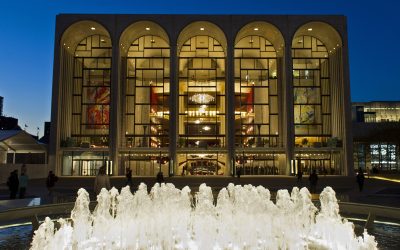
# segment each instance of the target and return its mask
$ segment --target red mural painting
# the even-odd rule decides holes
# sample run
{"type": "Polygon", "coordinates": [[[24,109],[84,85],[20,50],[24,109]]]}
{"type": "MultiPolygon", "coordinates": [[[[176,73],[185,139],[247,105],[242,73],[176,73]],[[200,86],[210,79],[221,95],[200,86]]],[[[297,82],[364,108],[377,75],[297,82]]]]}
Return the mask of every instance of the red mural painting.
{"type": "Polygon", "coordinates": [[[107,127],[109,123],[109,114],[110,92],[109,87],[91,87],[93,88],[88,88],[87,93],[87,99],[88,103],[93,103],[93,105],[88,105],[87,112],[87,128],[94,129],[99,129],[107,127]]]}

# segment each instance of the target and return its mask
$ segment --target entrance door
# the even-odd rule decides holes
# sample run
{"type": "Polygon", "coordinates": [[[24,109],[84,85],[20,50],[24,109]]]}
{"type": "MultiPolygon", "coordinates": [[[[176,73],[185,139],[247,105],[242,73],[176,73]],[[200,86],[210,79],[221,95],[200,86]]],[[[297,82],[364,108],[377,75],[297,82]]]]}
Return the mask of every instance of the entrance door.
{"type": "Polygon", "coordinates": [[[224,175],[226,170],[225,154],[212,153],[204,154],[179,154],[178,159],[179,165],[176,174],[184,176],[193,175],[224,175]]]}

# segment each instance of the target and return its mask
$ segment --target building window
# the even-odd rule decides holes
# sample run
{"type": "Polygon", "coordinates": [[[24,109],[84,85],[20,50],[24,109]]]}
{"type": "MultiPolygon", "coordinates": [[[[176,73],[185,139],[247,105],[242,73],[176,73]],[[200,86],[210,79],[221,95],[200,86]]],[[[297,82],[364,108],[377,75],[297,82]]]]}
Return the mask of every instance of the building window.
{"type": "Polygon", "coordinates": [[[209,147],[225,147],[226,128],[225,117],[225,58],[224,51],[220,43],[215,39],[209,36],[202,36],[198,35],[191,38],[182,45],[179,56],[179,140],[178,142],[180,147],[200,147],[204,148],[209,147]]]}
{"type": "Polygon", "coordinates": [[[381,143],[377,144],[371,144],[370,146],[371,162],[371,166],[373,170],[392,171],[397,170],[398,168],[397,161],[398,161],[397,157],[397,153],[398,149],[396,144],[384,143],[381,143]]]}
{"type": "Polygon", "coordinates": [[[280,175],[284,174],[284,169],[281,168],[279,164],[279,159],[283,159],[283,154],[273,153],[275,152],[267,153],[247,153],[243,152],[241,153],[237,153],[235,159],[236,159],[235,164],[236,173],[239,168],[242,175],[280,175]]]}
{"type": "Polygon", "coordinates": [[[302,145],[305,141],[312,144],[315,143],[319,144],[326,143],[332,134],[331,121],[331,86],[329,74],[329,65],[328,52],[324,44],[316,38],[311,36],[300,36],[293,39],[292,48],[293,66],[294,112],[295,138],[297,145],[302,145]]]}
{"type": "Polygon", "coordinates": [[[100,167],[105,166],[107,174],[111,175],[113,172],[112,161],[109,160],[108,152],[104,151],[98,152],[71,151],[64,151],[62,159],[63,163],[62,176],[96,176],[100,167]]]}
{"type": "Polygon", "coordinates": [[[234,58],[235,68],[235,141],[236,146],[253,147],[273,146],[274,147],[278,146],[278,88],[277,57],[276,52],[272,44],[266,39],[260,36],[248,36],[241,39],[235,46],[234,58]]]}
{"type": "Polygon", "coordinates": [[[178,154],[177,156],[179,164],[176,174],[184,176],[189,175],[225,175],[226,166],[225,164],[226,154],[222,153],[207,153],[195,154],[187,153],[185,154],[178,154]]]}
{"type": "Polygon", "coordinates": [[[170,94],[169,73],[169,61],[170,51],[168,43],[158,36],[146,35],[132,42],[127,54],[126,63],[125,107],[125,129],[126,147],[149,147],[153,148],[162,147],[168,147],[169,143],[169,98],[170,94]]]}
{"type": "Polygon", "coordinates": [[[108,37],[100,35],[93,35],[86,38],[79,43],[75,51],[74,58],[73,80],[72,107],[71,142],[74,142],[70,146],[93,147],[108,147],[108,143],[110,116],[109,117],[110,109],[111,67],[111,41],[108,37]]]}
{"type": "Polygon", "coordinates": [[[164,176],[169,173],[169,161],[168,153],[157,152],[145,153],[121,152],[120,157],[122,165],[126,169],[131,169],[133,175],[138,176],[156,176],[159,171],[163,172],[164,176]]]}

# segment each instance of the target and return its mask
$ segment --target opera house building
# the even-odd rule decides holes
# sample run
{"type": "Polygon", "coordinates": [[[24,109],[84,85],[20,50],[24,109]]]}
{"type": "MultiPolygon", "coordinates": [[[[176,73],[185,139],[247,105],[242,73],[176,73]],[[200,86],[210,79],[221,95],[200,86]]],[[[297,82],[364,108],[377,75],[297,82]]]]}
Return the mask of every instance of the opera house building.
{"type": "Polygon", "coordinates": [[[284,15],[136,15],[59,14],[56,20],[55,45],[49,162],[60,176],[80,176],[95,175],[100,167],[105,165],[110,175],[124,175],[127,167],[137,176],[155,176],[160,170],[166,175],[213,175],[227,176],[234,175],[239,167],[242,175],[294,175],[300,170],[307,175],[311,170],[330,175],[351,175],[353,171],[350,92],[346,16],[284,15]]]}

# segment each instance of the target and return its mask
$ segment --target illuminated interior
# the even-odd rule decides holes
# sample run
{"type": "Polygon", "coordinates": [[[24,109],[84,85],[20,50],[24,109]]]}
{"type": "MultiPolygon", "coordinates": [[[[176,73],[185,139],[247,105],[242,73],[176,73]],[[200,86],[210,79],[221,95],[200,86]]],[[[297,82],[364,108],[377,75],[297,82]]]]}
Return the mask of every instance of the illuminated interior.
{"type": "Polygon", "coordinates": [[[217,38],[221,31],[217,29],[214,25],[204,22],[198,22],[189,26],[181,33],[180,40],[181,41],[178,54],[179,58],[178,113],[178,148],[183,149],[198,148],[197,154],[187,153],[178,154],[177,157],[178,164],[177,173],[201,175],[217,175],[225,173],[226,161],[226,154],[211,152],[209,151],[226,148],[226,116],[225,61],[225,53],[223,45],[217,38]],[[212,32],[214,28],[217,32],[212,32]]]}
{"type": "Polygon", "coordinates": [[[260,36],[253,35],[242,38],[235,46],[235,144],[239,146],[250,147],[278,146],[278,138],[279,134],[278,125],[278,84],[277,57],[275,49],[268,40],[260,36]]]}
{"type": "MultiPolygon", "coordinates": [[[[297,29],[290,44],[285,39],[278,27],[263,21],[247,22],[230,34],[217,25],[207,21],[198,21],[186,24],[174,33],[153,21],[136,21],[121,27],[121,33],[110,35],[105,27],[93,21],[75,22],[64,31],[60,44],[59,80],[57,88],[57,136],[56,163],[62,175],[95,175],[100,165],[106,165],[109,173],[122,174],[130,168],[135,176],[154,176],[161,170],[166,175],[235,175],[240,168],[242,175],[283,175],[294,174],[301,168],[305,174],[315,168],[333,174],[343,174],[345,144],[344,97],[346,83],[342,71],[341,37],[330,25],[320,22],[310,22],[297,29]],[[293,61],[293,69],[284,64],[293,61]]],[[[387,109],[381,111],[378,106],[364,107],[364,115],[375,115],[374,120],[389,121],[400,119],[394,111],[387,109]]]]}
{"type": "Polygon", "coordinates": [[[111,61],[111,42],[108,37],[100,35],[92,35],[82,40],[76,48],[74,58],[74,79],[72,95],[73,103],[72,107],[71,136],[78,145],[86,144],[91,147],[108,147],[108,142],[110,113],[111,61]]]}
{"type": "Polygon", "coordinates": [[[367,103],[354,103],[353,105],[355,109],[356,114],[356,121],[359,122],[373,123],[380,122],[400,122],[400,103],[396,102],[369,102],[367,103]]]}
{"type": "Polygon", "coordinates": [[[204,35],[205,36],[196,36],[191,38],[183,44],[179,56],[179,142],[181,147],[225,147],[225,57],[223,49],[220,43],[212,37],[204,35]]]}
{"type": "Polygon", "coordinates": [[[292,46],[293,68],[294,104],[295,145],[302,145],[313,144],[325,142],[332,135],[331,128],[331,109],[329,63],[328,52],[324,44],[318,39],[312,36],[299,36],[294,38],[292,46]]]}
{"type": "Polygon", "coordinates": [[[169,45],[160,37],[152,35],[147,35],[139,38],[132,42],[127,53],[126,64],[125,109],[125,138],[127,147],[147,147],[154,148],[167,147],[169,143],[168,133],[169,129],[169,96],[170,92],[169,75],[169,45]]]}

